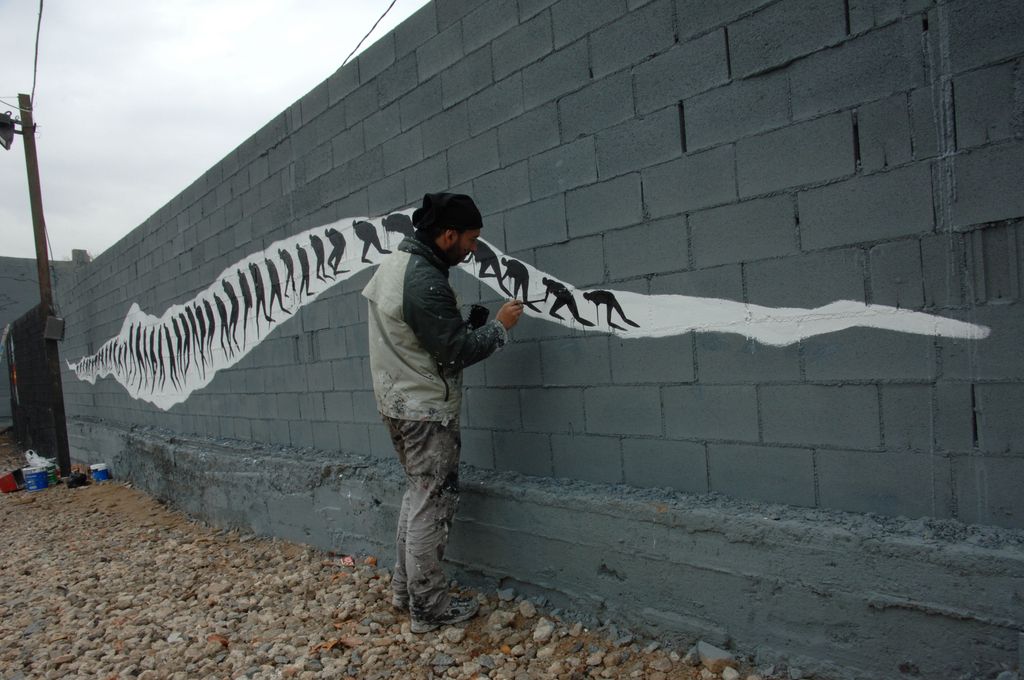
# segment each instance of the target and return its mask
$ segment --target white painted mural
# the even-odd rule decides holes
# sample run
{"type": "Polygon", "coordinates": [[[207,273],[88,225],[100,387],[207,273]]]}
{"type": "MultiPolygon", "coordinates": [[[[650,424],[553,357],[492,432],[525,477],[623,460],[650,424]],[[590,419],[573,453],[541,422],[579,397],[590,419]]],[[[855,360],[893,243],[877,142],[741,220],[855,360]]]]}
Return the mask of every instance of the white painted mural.
{"type": "MultiPolygon", "coordinates": [[[[99,378],[112,377],[134,397],[168,410],[211,382],[218,371],[236,364],[276,328],[331,287],[380,262],[403,237],[412,233],[411,209],[378,218],[346,218],[281,240],[225,269],[217,279],[187,303],[171,306],[158,318],[132,304],[118,335],[105,342],[96,353],[67,365],[79,378],[92,384],[99,378]]],[[[809,337],[855,327],[866,327],[915,334],[980,340],[990,334],[987,327],[930,314],[842,299],[814,309],[765,307],[730,300],[679,295],[648,295],[609,289],[580,289],[503,252],[481,238],[476,254],[457,268],[475,277],[502,296],[526,301],[526,315],[579,330],[609,333],[626,338],[661,337],[696,332],[736,333],[767,345],[784,346],[809,337]]]]}

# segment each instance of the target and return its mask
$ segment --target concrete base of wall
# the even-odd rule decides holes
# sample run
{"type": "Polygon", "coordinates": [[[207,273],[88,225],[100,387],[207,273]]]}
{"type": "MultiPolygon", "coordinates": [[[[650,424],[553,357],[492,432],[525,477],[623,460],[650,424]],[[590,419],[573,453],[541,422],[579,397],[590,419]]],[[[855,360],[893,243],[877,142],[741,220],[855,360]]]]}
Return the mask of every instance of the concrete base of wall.
{"type": "MultiPolygon", "coordinates": [[[[687,645],[698,637],[752,655],[758,664],[783,662],[837,679],[906,677],[981,678],[1018,665],[1024,618],[1024,532],[934,520],[907,520],[738,502],[715,496],[693,496],[530,477],[469,468],[463,472],[461,503],[448,555],[460,577],[543,592],[556,606],[613,620],[642,634],[687,645]]],[[[114,473],[188,513],[220,526],[243,529],[349,553],[369,552],[392,560],[392,537],[404,480],[397,462],[340,453],[267,447],[225,440],[185,439],[167,432],[78,419],[69,424],[73,459],[87,463],[106,462],[114,473]]]]}

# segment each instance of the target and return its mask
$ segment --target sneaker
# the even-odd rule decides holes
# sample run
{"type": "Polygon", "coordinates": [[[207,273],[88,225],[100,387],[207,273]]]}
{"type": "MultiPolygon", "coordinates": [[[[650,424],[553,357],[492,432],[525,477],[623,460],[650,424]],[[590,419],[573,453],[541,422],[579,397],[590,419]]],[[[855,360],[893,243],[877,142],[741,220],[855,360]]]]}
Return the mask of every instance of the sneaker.
{"type": "Polygon", "coordinates": [[[465,621],[475,616],[479,609],[479,602],[474,598],[452,597],[447,607],[439,614],[428,619],[411,619],[411,632],[420,634],[432,631],[443,625],[449,625],[465,621]]]}

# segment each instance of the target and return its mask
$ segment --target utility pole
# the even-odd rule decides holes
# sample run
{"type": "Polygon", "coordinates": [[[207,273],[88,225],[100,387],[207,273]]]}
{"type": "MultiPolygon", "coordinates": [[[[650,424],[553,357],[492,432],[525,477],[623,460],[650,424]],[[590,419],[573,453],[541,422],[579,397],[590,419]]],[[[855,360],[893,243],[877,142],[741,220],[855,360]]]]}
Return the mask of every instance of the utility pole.
{"type": "MultiPolygon", "coordinates": [[[[53,316],[53,299],[51,285],[46,230],[43,212],[38,163],[34,136],[35,128],[32,115],[32,103],[29,94],[19,94],[18,98],[21,117],[31,209],[33,224],[41,304],[40,309],[42,327],[47,328],[49,319],[53,316]]],[[[51,410],[57,450],[57,461],[62,476],[70,475],[70,458],[61,378],[58,339],[44,332],[45,352],[51,396],[51,410]]]]}

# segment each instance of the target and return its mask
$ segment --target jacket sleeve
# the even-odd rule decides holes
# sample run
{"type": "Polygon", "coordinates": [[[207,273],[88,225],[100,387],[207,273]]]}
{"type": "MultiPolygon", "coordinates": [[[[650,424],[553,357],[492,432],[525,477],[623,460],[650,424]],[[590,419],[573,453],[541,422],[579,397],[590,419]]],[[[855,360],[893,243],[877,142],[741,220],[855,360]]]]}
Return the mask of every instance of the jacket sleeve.
{"type": "Polygon", "coordinates": [[[462,318],[453,292],[445,279],[439,278],[424,284],[406,288],[403,304],[404,319],[420,343],[442,367],[464,368],[484,359],[508,342],[508,334],[504,327],[495,319],[474,330],[462,318]]]}

